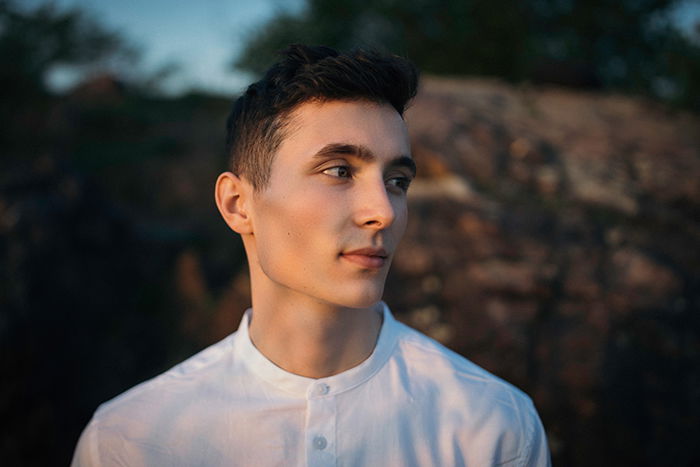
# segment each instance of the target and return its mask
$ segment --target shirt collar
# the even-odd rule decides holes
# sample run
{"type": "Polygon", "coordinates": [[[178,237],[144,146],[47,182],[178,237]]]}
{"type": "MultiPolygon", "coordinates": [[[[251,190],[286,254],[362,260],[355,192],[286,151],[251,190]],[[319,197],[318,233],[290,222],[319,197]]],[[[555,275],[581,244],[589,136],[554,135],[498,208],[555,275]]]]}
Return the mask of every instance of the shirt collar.
{"type": "Polygon", "coordinates": [[[386,304],[382,301],[383,322],[376,345],[371,355],[357,366],[338,374],[329,377],[317,379],[296,375],[280,368],[265,357],[252,343],[249,336],[248,329],[252,308],[246,311],[233,341],[234,353],[247,367],[250,372],[278,388],[297,396],[310,398],[319,395],[318,387],[323,387],[322,396],[337,394],[348,390],[361,384],[369,379],[383,366],[390,356],[395,346],[397,338],[397,324],[391,312],[386,304]]]}

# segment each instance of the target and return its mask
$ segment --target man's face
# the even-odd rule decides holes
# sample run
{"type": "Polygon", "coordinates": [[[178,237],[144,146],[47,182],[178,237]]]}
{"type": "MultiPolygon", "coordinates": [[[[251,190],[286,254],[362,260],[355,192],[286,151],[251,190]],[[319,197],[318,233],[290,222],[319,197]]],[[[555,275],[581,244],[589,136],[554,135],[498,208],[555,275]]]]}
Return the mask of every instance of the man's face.
{"type": "Polygon", "coordinates": [[[252,234],[249,241],[254,248],[263,279],[284,297],[299,294],[324,302],[351,308],[369,307],[381,299],[385,281],[394,252],[405,230],[407,218],[406,188],[415,174],[405,122],[391,106],[364,102],[303,103],[292,113],[288,133],[274,158],[269,185],[252,198],[252,234]]]}

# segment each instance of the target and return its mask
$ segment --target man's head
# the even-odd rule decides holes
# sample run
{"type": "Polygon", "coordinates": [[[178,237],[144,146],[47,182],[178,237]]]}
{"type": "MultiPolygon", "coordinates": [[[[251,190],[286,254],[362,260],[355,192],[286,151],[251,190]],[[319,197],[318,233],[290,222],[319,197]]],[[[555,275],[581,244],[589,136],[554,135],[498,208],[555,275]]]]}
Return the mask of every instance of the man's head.
{"type": "Polygon", "coordinates": [[[294,109],[304,102],[353,101],[363,101],[391,105],[401,117],[407,104],[416,94],[418,72],[410,62],[400,57],[359,50],[347,53],[340,53],[328,47],[317,46],[292,45],[282,52],[282,59],[270,68],[261,80],[249,86],[246,92],[237,99],[228,118],[226,147],[231,171],[237,175],[245,177],[257,191],[263,189],[268,183],[273,158],[281,142],[293,127],[290,117],[294,109]]]}
{"type": "Polygon", "coordinates": [[[341,56],[331,49],[293,46],[280,64],[274,66],[263,81],[252,86],[236,105],[229,121],[229,137],[234,169],[219,176],[216,188],[217,206],[228,225],[242,236],[250,268],[254,305],[310,300],[347,308],[364,308],[379,302],[393,255],[405,230],[407,219],[407,189],[415,174],[407,130],[402,114],[409,98],[416,92],[416,70],[407,62],[398,58],[358,52],[341,56]]]}

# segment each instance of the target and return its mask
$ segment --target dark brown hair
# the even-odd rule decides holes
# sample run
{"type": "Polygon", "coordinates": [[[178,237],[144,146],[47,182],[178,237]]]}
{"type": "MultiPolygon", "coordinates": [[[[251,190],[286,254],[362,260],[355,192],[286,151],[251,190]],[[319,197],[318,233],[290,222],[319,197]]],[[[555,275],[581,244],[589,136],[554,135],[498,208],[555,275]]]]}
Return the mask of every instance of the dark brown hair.
{"type": "Polygon", "coordinates": [[[230,169],[239,176],[244,175],[258,191],[267,185],[274,156],[284,137],[289,115],[300,104],[310,101],[354,101],[361,100],[390,105],[402,116],[408,103],[416,94],[418,79],[418,71],[412,63],[401,57],[358,49],[344,54],[325,46],[308,46],[296,44],[290,46],[281,53],[282,58],[268,70],[261,80],[250,85],[244,94],[235,101],[227,120],[227,133],[226,148],[230,163],[230,169]]]}

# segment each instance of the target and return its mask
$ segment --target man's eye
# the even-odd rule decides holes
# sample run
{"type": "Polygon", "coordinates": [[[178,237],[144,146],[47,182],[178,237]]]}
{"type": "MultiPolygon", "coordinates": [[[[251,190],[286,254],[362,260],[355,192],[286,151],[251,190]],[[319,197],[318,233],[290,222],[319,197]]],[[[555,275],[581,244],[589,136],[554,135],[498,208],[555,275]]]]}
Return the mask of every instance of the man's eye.
{"type": "Polygon", "coordinates": [[[352,175],[350,167],[346,166],[335,166],[324,170],[323,172],[324,174],[340,178],[350,178],[352,175]]]}
{"type": "Polygon", "coordinates": [[[394,177],[388,180],[388,185],[399,188],[403,191],[407,191],[411,182],[410,178],[402,176],[398,177],[394,177]]]}

